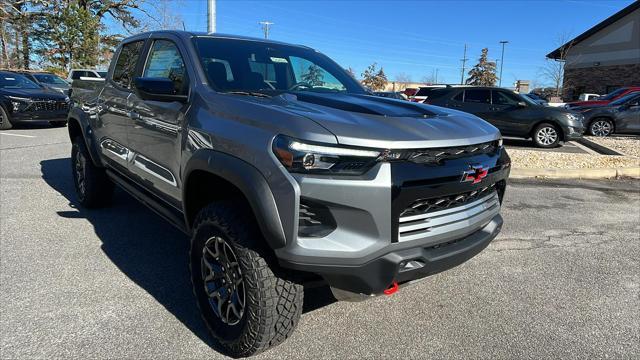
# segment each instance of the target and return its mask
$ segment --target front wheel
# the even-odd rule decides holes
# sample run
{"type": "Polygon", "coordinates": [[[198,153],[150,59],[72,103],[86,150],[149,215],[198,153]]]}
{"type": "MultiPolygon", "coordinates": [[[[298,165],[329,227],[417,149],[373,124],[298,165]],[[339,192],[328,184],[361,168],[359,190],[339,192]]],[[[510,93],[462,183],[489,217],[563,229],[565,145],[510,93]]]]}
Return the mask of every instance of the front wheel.
{"type": "Polygon", "coordinates": [[[91,159],[83,139],[77,136],[72,143],[71,161],[73,178],[77,196],[80,204],[85,207],[90,208],[95,208],[104,206],[110,201],[114,186],[113,182],[110,181],[104,169],[94,165],[91,159]]]}
{"type": "Polygon", "coordinates": [[[535,144],[539,147],[544,148],[552,148],[558,146],[561,139],[560,133],[558,129],[553,125],[548,123],[544,123],[537,126],[533,133],[533,140],[535,144]]]}
{"type": "Polygon", "coordinates": [[[203,318],[210,332],[220,343],[229,355],[236,357],[245,357],[259,353],[284,341],[294,330],[300,317],[303,305],[303,287],[297,282],[292,281],[282,269],[278,267],[255,224],[251,223],[249,212],[241,209],[230,203],[215,203],[204,208],[197,217],[194,227],[190,253],[190,268],[194,293],[203,318]]]}
{"type": "Polygon", "coordinates": [[[7,130],[12,128],[12,124],[7,113],[1,105],[0,108],[0,130],[7,130]]]}
{"type": "Polygon", "coordinates": [[[609,136],[613,131],[614,126],[610,119],[603,118],[597,118],[592,121],[589,127],[589,131],[593,136],[604,137],[609,136]]]}

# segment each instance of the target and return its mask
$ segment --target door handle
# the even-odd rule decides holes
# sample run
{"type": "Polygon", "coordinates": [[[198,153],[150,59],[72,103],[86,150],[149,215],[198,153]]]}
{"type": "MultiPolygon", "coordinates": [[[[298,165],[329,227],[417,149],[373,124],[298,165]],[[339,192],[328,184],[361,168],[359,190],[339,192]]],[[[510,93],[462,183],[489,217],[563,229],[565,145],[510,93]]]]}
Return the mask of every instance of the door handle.
{"type": "Polygon", "coordinates": [[[128,117],[132,119],[133,120],[139,120],[140,118],[140,114],[134,111],[130,111],[129,113],[128,111],[128,117]]]}

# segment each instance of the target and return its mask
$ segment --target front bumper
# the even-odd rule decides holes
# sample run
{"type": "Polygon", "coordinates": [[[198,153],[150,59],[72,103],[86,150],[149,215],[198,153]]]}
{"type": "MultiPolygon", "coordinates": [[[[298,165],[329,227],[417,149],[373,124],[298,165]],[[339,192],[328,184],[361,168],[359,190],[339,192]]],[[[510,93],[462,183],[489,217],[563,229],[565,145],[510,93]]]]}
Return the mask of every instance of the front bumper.
{"type": "Polygon", "coordinates": [[[331,230],[312,234],[304,233],[297,217],[296,239],[287,243],[285,247],[275,250],[281,265],[288,268],[319,274],[334,288],[349,292],[369,295],[382,293],[392,282],[404,282],[413,280],[451,268],[469,259],[485,248],[500,230],[502,223],[499,211],[510,169],[510,160],[503,148],[496,154],[487,154],[447,161],[443,165],[431,166],[412,163],[381,163],[361,177],[328,177],[292,174],[299,187],[301,205],[306,206],[303,212],[331,218],[331,230]],[[449,198],[481,191],[482,197],[476,196],[464,205],[458,205],[422,215],[407,215],[405,210],[413,206],[416,200],[449,198]],[[476,184],[461,181],[462,173],[478,163],[488,170],[487,176],[476,184]]]}
{"type": "Polygon", "coordinates": [[[579,125],[581,126],[566,126],[563,128],[565,141],[577,140],[578,139],[582,138],[583,134],[584,134],[585,130],[584,126],[579,125]]]}
{"type": "Polygon", "coordinates": [[[15,112],[11,113],[10,118],[12,123],[22,122],[37,121],[47,120],[48,121],[62,121],[67,120],[67,116],[69,111],[68,109],[67,110],[47,111],[33,111],[15,112]]]}

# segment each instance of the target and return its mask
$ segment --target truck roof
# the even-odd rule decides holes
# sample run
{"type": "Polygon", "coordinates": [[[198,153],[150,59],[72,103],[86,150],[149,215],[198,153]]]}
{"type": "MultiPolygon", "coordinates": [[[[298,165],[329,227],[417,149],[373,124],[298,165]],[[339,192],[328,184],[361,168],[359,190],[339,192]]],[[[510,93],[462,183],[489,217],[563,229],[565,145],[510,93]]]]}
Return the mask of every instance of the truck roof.
{"type": "Polygon", "coordinates": [[[230,34],[216,33],[197,32],[177,30],[158,30],[156,31],[145,32],[123,39],[123,42],[128,42],[132,40],[143,39],[147,38],[155,34],[169,34],[187,39],[195,37],[204,37],[225,39],[229,39],[250,41],[267,43],[300,47],[308,49],[313,49],[307,46],[298,44],[293,44],[284,42],[261,38],[230,34]]]}

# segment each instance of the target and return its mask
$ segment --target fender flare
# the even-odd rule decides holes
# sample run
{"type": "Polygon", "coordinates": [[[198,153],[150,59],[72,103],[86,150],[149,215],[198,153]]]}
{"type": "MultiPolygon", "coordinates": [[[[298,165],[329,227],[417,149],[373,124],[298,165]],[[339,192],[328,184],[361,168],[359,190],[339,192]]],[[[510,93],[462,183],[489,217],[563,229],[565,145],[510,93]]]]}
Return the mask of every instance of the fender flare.
{"type": "Polygon", "coordinates": [[[200,170],[221,178],[236,186],[246,198],[251,208],[264,237],[273,250],[286,246],[286,238],[273,194],[265,178],[259,170],[252,165],[238,158],[228,154],[209,149],[199,149],[190,158],[183,171],[183,211],[189,232],[191,227],[186,210],[188,207],[186,194],[189,178],[193,171],[200,170]]]}
{"type": "Polygon", "coordinates": [[[76,122],[80,129],[82,137],[89,152],[90,157],[94,165],[99,167],[103,167],[101,158],[99,154],[97,141],[96,141],[89,123],[86,113],[79,108],[73,107],[68,114],[68,129],[70,141],[73,141],[72,126],[72,122],[76,122]]]}

